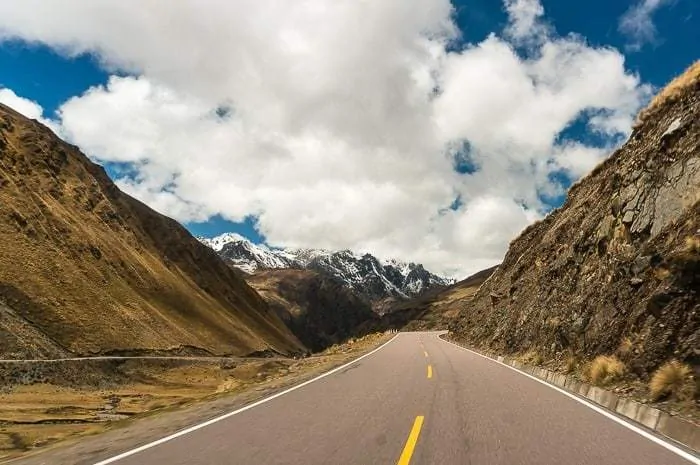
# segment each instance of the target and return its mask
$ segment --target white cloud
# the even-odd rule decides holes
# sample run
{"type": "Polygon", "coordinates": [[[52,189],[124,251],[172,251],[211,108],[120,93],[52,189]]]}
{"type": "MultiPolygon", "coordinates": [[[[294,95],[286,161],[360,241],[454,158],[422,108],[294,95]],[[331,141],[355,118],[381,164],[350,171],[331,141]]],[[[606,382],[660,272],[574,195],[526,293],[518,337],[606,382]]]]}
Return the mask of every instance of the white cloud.
{"type": "Polygon", "coordinates": [[[575,179],[582,177],[589,172],[604,159],[609,150],[593,147],[589,147],[577,142],[569,142],[556,148],[551,161],[552,166],[565,171],[575,179]]]}
{"type": "Polygon", "coordinates": [[[505,8],[509,18],[509,22],[504,34],[518,44],[530,44],[540,42],[546,39],[550,31],[550,26],[541,20],[544,15],[544,9],[539,0],[504,0],[505,8]]]}
{"type": "Polygon", "coordinates": [[[550,179],[552,173],[561,171],[578,178],[600,160],[611,145],[628,132],[634,115],[650,91],[625,69],[623,56],[615,49],[590,47],[578,37],[560,37],[543,20],[542,6],[533,0],[509,0],[504,4],[511,18],[505,32],[450,53],[445,45],[457,35],[447,0],[309,1],[171,2],[165,11],[158,2],[143,2],[137,11],[117,1],[41,3],[43,15],[36,15],[37,1],[0,3],[0,36],[43,42],[66,53],[96,52],[107,67],[131,70],[140,77],[112,77],[106,87],[94,88],[62,105],[60,112],[63,134],[97,160],[132,164],[137,176],[119,180],[119,186],[157,209],[182,221],[203,220],[216,214],[239,221],[249,215],[258,216],[261,231],[272,245],[347,248],[422,262],[432,269],[460,276],[499,262],[511,238],[546,210],[540,196],[562,194],[562,187],[550,179]],[[583,116],[591,129],[606,141],[606,147],[586,145],[586,141],[560,140],[562,131],[583,116]],[[459,154],[479,167],[473,174],[459,174],[453,168],[454,149],[463,145],[469,152],[459,154]],[[227,107],[224,117],[217,117],[216,107],[227,107]],[[455,210],[448,208],[459,197],[461,205],[455,210]],[[526,45],[527,51],[519,51],[513,45],[526,45]]]}
{"type": "Polygon", "coordinates": [[[645,44],[649,43],[654,44],[657,40],[657,30],[653,22],[652,17],[657,10],[662,7],[671,4],[675,0],[640,0],[637,4],[631,6],[620,18],[618,28],[629,40],[628,48],[633,51],[640,50],[645,44]]]}
{"type": "Polygon", "coordinates": [[[18,96],[13,90],[6,88],[0,88],[0,102],[28,118],[36,120],[47,126],[55,132],[55,133],[60,134],[59,127],[53,122],[44,118],[43,115],[43,109],[37,102],[18,96]]]}
{"type": "Polygon", "coordinates": [[[41,118],[43,111],[42,107],[37,103],[28,99],[23,98],[19,96],[13,91],[7,88],[0,88],[0,103],[1,103],[11,108],[25,116],[31,119],[37,119],[41,118]]]}

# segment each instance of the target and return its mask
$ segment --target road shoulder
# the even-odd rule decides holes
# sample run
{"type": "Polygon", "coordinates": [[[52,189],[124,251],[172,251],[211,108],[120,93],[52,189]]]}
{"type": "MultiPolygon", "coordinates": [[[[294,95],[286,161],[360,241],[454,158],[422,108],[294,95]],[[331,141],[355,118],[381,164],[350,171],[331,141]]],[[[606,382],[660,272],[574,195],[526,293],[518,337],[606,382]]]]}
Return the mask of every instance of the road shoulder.
{"type": "Polygon", "coordinates": [[[316,356],[297,361],[299,367],[292,373],[283,368],[280,373],[275,373],[228,392],[214,392],[180,405],[176,405],[142,413],[127,419],[105,422],[99,429],[86,432],[57,443],[38,448],[33,448],[0,460],[1,463],[32,465],[45,464],[50,456],[50,463],[91,464],[103,459],[156,440],[248,405],[277,394],[313,379],[336,368],[352,362],[392,339],[395,335],[386,333],[335,346],[316,356]]]}

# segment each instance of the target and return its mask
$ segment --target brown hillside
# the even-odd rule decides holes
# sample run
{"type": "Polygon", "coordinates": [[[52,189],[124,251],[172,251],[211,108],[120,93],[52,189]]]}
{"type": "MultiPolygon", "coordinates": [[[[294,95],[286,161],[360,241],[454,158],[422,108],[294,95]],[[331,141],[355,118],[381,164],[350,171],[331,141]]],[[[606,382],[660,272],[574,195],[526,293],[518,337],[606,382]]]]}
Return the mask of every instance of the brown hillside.
{"type": "Polygon", "coordinates": [[[259,272],[246,278],[249,284],[259,292],[272,308],[276,310],[280,316],[300,340],[310,349],[318,351],[358,334],[376,323],[377,318],[369,303],[340,282],[330,279],[310,270],[277,269],[259,272]]]}
{"type": "Polygon", "coordinates": [[[628,142],[570,190],[565,205],[526,230],[512,242],[502,264],[471,301],[463,302],[459,318],[450,326],[456,338],[506,353],[536,351],[546,359],[562,359],[567,353],[590,360],[593,356],[618,354],[635,374],[646,380],[652,370],[673,357],[700,368],[700,166],[700,68],[696,65],[664,90],[643,115],[628,142]]]}
{"type": "Polygon", "coordinates": [[[492,267],[476,273],[452,285],[442,288],[432,290],[421,296],[407,301],[395,303],[381,318],[383,327],[402,328],[407,330],[436,329],[445,329],[450,321],[458,316],[466,301],[474,296],[481,285],[494,271],[497,267],[492,267]]]}
{"type": "Polygon", "coordinates": [[[302,346],[265,302],[210,249],[201,244],[176,222],[158,213],[118,190],[101,167],[92,163],[75,147],[63,142],[44,126],[0,105],[0,304],[0,337],[0,358],[59,355],[66,351],[77,354],[117,353],[138,350],[166,350],[189,347],[194,351],[239,354],[271,349],[283,352],[302,350],[302,346]]]}

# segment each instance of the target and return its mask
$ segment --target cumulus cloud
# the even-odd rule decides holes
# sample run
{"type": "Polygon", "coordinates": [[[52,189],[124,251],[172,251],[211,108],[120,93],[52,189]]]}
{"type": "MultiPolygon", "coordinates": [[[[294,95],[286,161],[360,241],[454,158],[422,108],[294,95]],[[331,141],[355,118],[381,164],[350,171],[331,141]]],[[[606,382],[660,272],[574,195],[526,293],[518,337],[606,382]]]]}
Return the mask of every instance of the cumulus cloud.
{"type": "Polygon", "coordinates": [[[655,12],[662,7],[671,4],[675,0],[641,0],[636,4],[631,6],[620,18],[618,26],[619,31],[625,35],[629,40],[628,48],[633,51],[639,51],[644,45],[649,43],[654,44],[657,40],[657,31],[652,18],[655,12]]]}
{"type": "Polygon", "coordinates": [[[499,262],[513,236],[548,210],[545,199],[564,193],[554,174],[576,178],[586,173],[629,131],[633,116],[648,97],[649,87],[625,70],[623,56],[615,49],[590,47],[579,37],[560,37],[544,20],[544,9],[535,0],[508,0],[503,4],[510,18],[506,29],[480,42],[448,51],[460,34],[452,20],[452,5],[446,0],[336,1],[278,2],[272,1],[208,2],[180,0],[163,9],[158,1],[143,2],[136,10],[118,1],[49,3],[28,0],[0,3],[0,37],[43,42],[66,54],[95,53],[108,69],[127,70],[132,76],[112,77],[105,87],[95,87],[65,103],[58,111],[63,134],[98,161],[124,163],[132,168],[117,184],[158,210],[182,221],[201,221],[217,214],[237,222],[252,215],[270,244],[278,246],[347,248],[422,262],[429,268],[459,277],[499,262]],[[566,128],[580,119],[603,145],[561,138],[566,128]],[[455,170],[457,162],[469,164],[469,170],[455,170]]]}
{"type": "Polygon", "coordinates": [[[517,44],[525,45],[546,40],[547,36],[550,31],[550,26],[542,20],[544,15],[544,9],[539,0],[504,0],[504,5],[509,18],[509,22],[504,32],[507,37],[517,44]]]}
{"type": "Polygon", "coordinates": [[[60,136],[60,128],[52,121],[44,118],[43,113],[43,109],[37,102],[18,96],[13,90],[6,88],[0,88],[0,103],[9,107],[28,118],[36,120],[47,126],[60,136]]]}

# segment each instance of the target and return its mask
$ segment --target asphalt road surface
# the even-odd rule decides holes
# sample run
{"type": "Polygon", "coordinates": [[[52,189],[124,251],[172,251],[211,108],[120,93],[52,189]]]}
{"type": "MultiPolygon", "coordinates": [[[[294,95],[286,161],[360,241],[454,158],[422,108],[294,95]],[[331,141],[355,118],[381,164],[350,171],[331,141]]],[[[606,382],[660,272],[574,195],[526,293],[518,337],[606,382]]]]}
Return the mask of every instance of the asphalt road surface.
{"type": "Polygon", "coordinates": [[[219,420],[141,448],[100,462],[122,465],[205,465],[260,464],[264,465],[393,464],[406,465],[505,464],[677,465],[700,462],[693,456],[683,456],[630,429],[553,389],[506,367],[441,340],[436,333],[401,333],[382,348],[354,363],[318,380],[219,420]]]}

